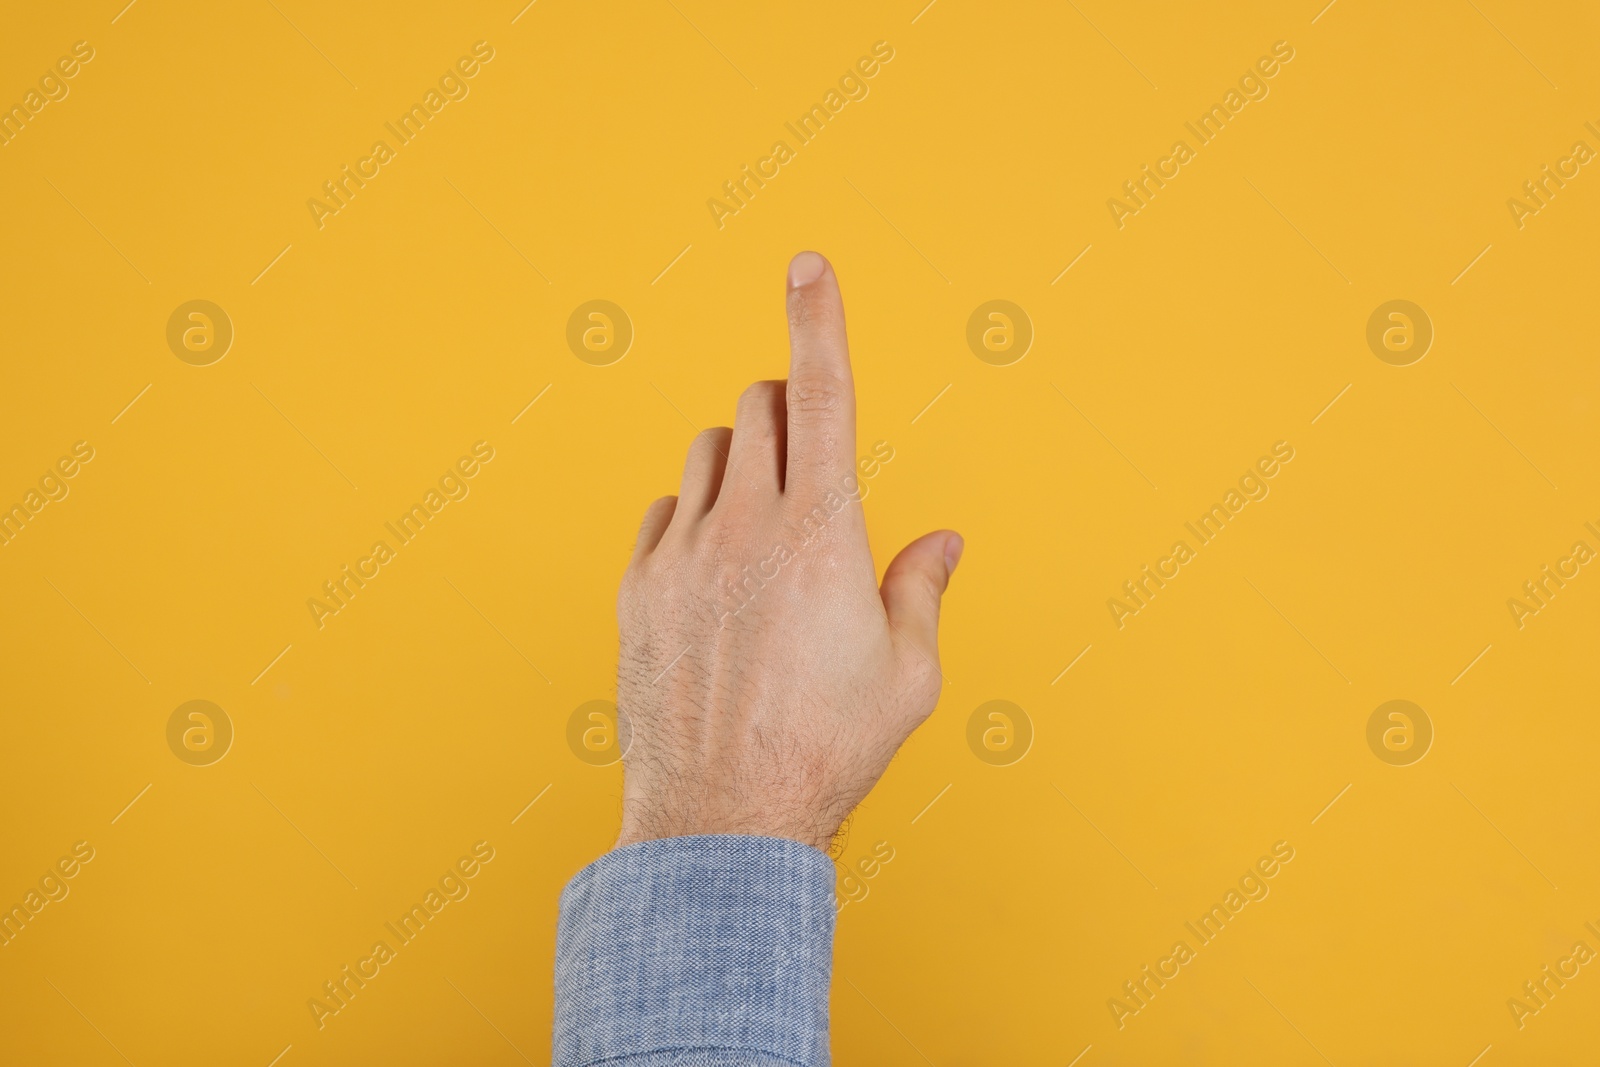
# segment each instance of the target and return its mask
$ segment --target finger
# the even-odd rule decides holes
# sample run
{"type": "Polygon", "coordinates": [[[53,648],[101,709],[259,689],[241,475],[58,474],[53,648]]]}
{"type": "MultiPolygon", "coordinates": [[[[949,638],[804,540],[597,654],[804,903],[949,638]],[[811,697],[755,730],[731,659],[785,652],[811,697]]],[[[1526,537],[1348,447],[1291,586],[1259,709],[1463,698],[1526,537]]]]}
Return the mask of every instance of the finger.
{"type": "Polygon", "coordinates": [[[950,531],[938,531],[923,536],[905,547],[890,564],[885,573],[881,593],[890,623],[932,664],[938,664],[938,625],[941,600],[964,546],[961,536],[950,531]]]}
{"type": "Polygon", "coordinates": [[[675,518],[691,521],[697,520],[710,510],[715,503],[723,481],[732,430],[726,427],[715,427],[699,433],[691,444],[686,458],[675,518]]]}
{"type": "Polygon", "coordinates": [[[667,496],[655,500],[647,509],[642,520],[632,556],[632,561],[636,562],[655,549],[669,525],[679,498],[672,496],[667,496]]]}
{"type": "Polygon", "coordinates": [[[798,254],[790,264],[787,302],[791,348],[791,362],[787,393],[787,485],[832,485],[852,470],[855,439],[855,407],[842,301],[835,272],[821,255],[808,251],[798,254]]]}
{"type": "Polygon", "coordinates": [[[730,484],[730,489],[737,491],[770,489],[774,494],[782,491],[784,478],[786,383],[782,381],[760,381],[749,386],[739,398],[728,463],[737,472],[738,480],[730,484]]]}

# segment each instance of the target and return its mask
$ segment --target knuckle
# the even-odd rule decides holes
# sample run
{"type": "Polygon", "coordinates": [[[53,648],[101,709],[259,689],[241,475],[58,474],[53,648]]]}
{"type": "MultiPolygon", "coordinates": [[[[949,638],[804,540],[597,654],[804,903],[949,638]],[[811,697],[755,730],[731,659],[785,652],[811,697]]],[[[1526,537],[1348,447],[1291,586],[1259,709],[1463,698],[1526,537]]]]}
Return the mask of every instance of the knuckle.
{"type": "Polygon", "coordinates": [[[642,600],[648,599],[645,592],[645,587],[648,580],[648,565],[642,561],[629,567],[625,570],[618,589],[617,604],[619,620],[629,617],[635,612],[642,600]]]}
{"type": "Polygon", "coordinates": [[[772,381],[758,381],[746,388],[739,398],[736,419],[736,435],[748,439],[753,438],[768,441],[776,439],[782,417],[781,410],[784,382],[772,381]]]}
{"type": "Polygon", "coordinates": [[[927,673],[927,679],[919,682],[911,688],[909,694],[911,701],[910,711],[913,723],[919,725],[929,720],[937,708],[941,688],[939,676],[930,669],[927,673]]]}
{"type": "Polygon", "coordinates": [[[753,437],[764,440],[776,438],[780,420],[775,411],[770,392],[766,395],[753,399],[741,398],[736,420],[735,439],[749,439],[753,437]]]}
{"type": "Polygon", "coordinates": [[[921,650],[907,647],[901,655],[901,668],[906,684],[904,690],[914,710],[922,719],[926,719],[933,711],[942,690],[943,677],[937,665],[937,648],[932,649],[930,654],[921,650]]]}
{"type": "Polygon", "coordinates": [[[740,395],[738,406],[741,411],[750,408],[759,408],[770,403],[775,395],[784,387],[785,383],[781,381],[763,380],[751,383],[740,395]]]}
{"type": "Polygon", "coordinates": [[[666,517],[670,516],[675,509],[677,500],[676,496],[665,496],[655,500],[647,507],[641,520],[641,529],[648,529],[657,522],[666,517]]]}
{"type": "Polygon", "coordinates": [[[818,415],[830,415],[841,411],[845,405],[846,393],[843,383],[836,378],[825,375],[811,375],[790,381],[788,392],[788,400],[791,413],[818,415]]]}
{"type": "Polygon", "coordinates": [[[726,455],[728,442],[731,438],[732,430],[726,427],[713,427],[698,432],[689,447],[689,455],[702,462],[709,461],[711,456],[717,454],[726,455]]]}
{"type": "Polygon", "coordinates": [[[745,507],[716,507],[705,517],[702,527],[702,543],[713,559],[724,559],[741,554],[753,536],[756,524],[755,518],[745,507]]]}
{"type": "Polygon", "coordinates": [[[920,594],[925,603],[931,607],[936,619],[946,587],[944,581],[929,572],[924,571],[916,579],[920,594]]]}
{"type": "Polygon", "coordinates": [[[719,447],[723,437],[732,431],[725,427],[712,427],[699,431],[693,441],[691,447],[710,450],[719,447]]]}

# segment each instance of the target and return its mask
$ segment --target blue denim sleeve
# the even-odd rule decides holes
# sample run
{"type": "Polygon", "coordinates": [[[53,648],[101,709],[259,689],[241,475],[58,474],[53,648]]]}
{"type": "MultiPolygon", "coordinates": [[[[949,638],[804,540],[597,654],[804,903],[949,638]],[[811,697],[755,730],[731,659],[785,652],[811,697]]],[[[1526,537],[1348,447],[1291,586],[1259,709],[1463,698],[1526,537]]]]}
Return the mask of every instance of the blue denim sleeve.
{"type": "Polygon", "coordinates": [[[709,835],[654,840],[615,849],[581,871],[562,892],[556,949],[553,1063],[559,1067],[583,1067],[602,1063],[616,1067],[825,1067],[829,1063],[828,1006],[834,919],[834,867],[822,852],[791,840],[759,836],[709,835]]]}

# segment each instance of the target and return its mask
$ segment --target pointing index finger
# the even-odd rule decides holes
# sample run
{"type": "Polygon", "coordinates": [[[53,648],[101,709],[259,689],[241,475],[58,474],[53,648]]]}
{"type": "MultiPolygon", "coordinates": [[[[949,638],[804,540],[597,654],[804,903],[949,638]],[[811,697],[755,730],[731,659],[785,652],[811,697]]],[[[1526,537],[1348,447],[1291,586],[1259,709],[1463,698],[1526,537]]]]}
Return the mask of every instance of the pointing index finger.
{"type": "Polygon", "coordinates": [[[787,392],[788,446],[786,485],[829,482],[853,468],[855,439],[854,394],[841,296],[836,275],[826,260],[816,252],[806,251],[795,256],[789,267],[787,303],[791,349],[791,361],[787,392]]]}

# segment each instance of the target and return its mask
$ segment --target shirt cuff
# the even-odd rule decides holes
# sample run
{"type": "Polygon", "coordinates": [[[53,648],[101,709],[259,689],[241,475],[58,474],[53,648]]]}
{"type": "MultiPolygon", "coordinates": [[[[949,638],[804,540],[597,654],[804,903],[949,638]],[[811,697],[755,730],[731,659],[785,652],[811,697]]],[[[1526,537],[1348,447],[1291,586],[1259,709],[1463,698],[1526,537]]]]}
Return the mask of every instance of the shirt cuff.
{"type": "Polygon", "coordinates": [[[828,1004],[834,919],[834,867],[817,849],[791,840],[760,836],[706,835],[652,840],[615,849],[581,871],[562,892],[556,949],[553,1063],[568,1067],[627,1057],[649,1057],[649,1062],[701,1062],[694,1054],[722,1055],[813,1067],[829,1063],[828,1004]]]}

